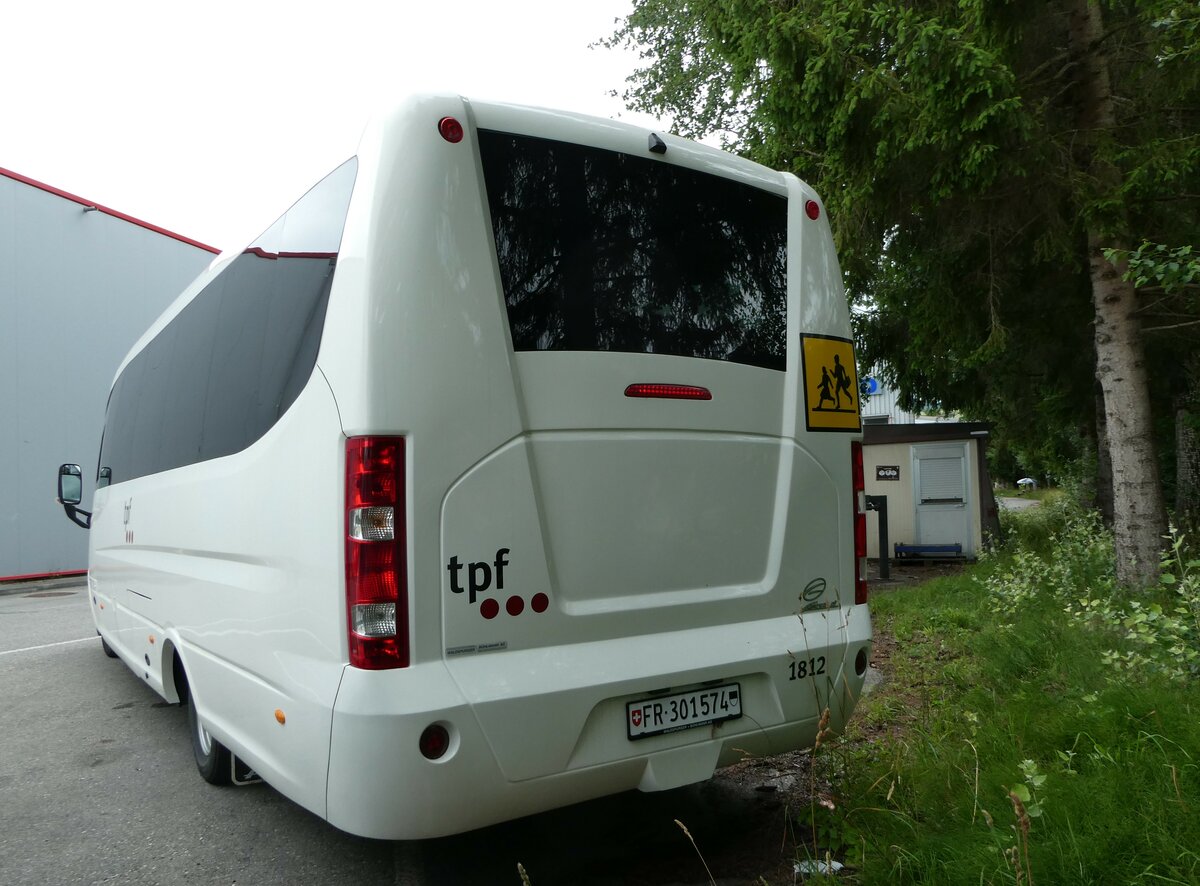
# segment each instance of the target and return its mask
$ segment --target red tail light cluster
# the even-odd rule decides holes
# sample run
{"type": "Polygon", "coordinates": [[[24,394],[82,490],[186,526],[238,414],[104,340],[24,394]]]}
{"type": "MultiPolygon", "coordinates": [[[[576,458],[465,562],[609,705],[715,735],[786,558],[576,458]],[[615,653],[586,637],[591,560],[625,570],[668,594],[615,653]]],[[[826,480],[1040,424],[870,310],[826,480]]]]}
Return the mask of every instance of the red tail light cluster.
{"type": "Polygon", "coordinates": [[[855,563],[855,604],[866,604],[868,596],[867,575],[867,541],[866,518],[865,482],[862,443],[858,441],[851,442],[854,511],[853,516],[854,553],[855,563]]]}
{"type": "Polygon", "coordinates": [[[345,564],[350,665],[365,669],[385,669],[409,666],[405,548],[405,447],[403,437],[355,437],[347,440],[345,498],[345,564]]]}

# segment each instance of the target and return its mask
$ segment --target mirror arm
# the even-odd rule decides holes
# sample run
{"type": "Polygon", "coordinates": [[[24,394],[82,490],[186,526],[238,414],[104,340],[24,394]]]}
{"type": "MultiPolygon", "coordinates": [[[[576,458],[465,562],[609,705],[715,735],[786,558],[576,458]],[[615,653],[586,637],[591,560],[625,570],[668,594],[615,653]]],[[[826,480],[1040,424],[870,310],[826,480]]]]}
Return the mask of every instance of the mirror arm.
{"type": "Polygon", "coordinates": [[[63,506],[67,516],[74,522],[81,527],[85,529],[90,529],[92,513],[81,509],[73,505],[69,505],[64,503],[63,506]]]}

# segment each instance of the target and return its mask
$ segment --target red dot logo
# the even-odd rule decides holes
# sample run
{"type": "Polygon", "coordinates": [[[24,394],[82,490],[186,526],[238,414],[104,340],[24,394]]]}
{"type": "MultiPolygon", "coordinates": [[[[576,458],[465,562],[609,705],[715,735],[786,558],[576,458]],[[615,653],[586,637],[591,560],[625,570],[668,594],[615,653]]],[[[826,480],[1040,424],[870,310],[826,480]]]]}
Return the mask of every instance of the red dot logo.
{"type": "Polygon", "coordinates": [[[493,619],[499,614],[499,604],[495,599],[489,598],[484,600],[480,607],[480,612],[485,619],[493,619]]]}
{"type": "Polygon", "coordinates": [[[548,596],[543,593],[538,593],[532,598],[531,607],[535,612],[540,613],[544,612],[548,608],[549,602],[548,596]]]}
{"type": "Polygon", "coordinates": [[[510,616],[518,616],[524,611],[524,601],[522,597],[516,596],[512,596],[507,600],[506,609],[510,616]]]}

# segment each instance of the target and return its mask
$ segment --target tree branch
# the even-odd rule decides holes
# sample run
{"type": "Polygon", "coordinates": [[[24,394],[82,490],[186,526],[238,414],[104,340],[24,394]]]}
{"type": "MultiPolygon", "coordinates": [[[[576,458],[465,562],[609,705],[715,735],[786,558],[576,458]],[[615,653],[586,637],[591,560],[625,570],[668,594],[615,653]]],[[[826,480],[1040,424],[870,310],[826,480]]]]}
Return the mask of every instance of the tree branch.
{"type": "Polygon", "coordinates": [[[1144,327],[1142,332],[1153,332],[1162,331],[1200,325],[1200,319],[1198,319],[1183,323],[1164,326],[1152,327],[1144,327]]]}
{"type": "Polygon", "coordinates": [[[1142,203],[1167,202],[1186,200],[1195,200],[1200,198],[1200,194],[1193,194],[1186,193],[1180,194],[1163,195],[1155,197],[1145,197],[1133,199],[1131,202],[1142,203]]]}

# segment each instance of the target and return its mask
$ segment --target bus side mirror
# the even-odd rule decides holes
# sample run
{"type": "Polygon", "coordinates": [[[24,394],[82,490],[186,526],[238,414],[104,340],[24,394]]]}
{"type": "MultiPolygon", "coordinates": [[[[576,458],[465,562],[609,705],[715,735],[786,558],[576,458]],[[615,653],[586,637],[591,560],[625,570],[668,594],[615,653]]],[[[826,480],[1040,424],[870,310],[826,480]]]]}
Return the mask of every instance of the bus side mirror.
{"type": "Polygon", "coordinates": [[[62,464],[58,472],[58,501],[63,507],[68,518],[83,528],[90,529],[91,513],[76,507],[82,501],[82,473],[80,467],[75,464],[62,464]]]}
{"type": "Polygon", "coordinates": [[[79,465],[71,464],[64,464],[59,467],[58,482],[58,501],[64,505],[78,505],[82,500],[82,474],[79,465]]]}

